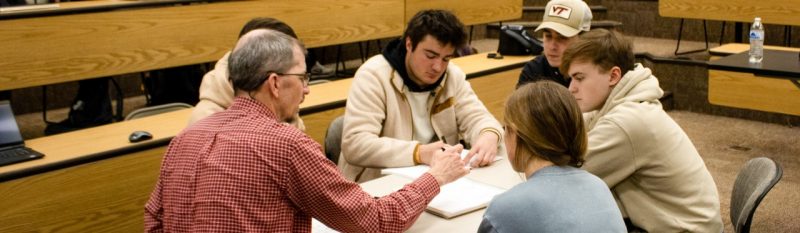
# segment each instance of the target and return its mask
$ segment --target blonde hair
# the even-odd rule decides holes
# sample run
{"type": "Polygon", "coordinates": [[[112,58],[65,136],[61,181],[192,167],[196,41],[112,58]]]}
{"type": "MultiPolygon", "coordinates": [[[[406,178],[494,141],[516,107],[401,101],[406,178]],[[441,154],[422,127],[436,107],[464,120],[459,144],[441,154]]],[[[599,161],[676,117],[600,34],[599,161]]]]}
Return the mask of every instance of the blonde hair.
{"type": "Polygon", "coordinates": [[[515,90],[506,102],[504,123],[507,130],[516,131],[516,138],[510,140],[516,140],[516,148],[515,158],[511,163],[514,169],[519,172],[523,171],[533,156],[552,162],[559,166],[567,165],[575,167],[582,167],[584,160],[584,156],[587,146],[587,139],[582,114],[575,99],[567,89],[561,85],[551,81],[540,81],[526,84],[515,90]]]}

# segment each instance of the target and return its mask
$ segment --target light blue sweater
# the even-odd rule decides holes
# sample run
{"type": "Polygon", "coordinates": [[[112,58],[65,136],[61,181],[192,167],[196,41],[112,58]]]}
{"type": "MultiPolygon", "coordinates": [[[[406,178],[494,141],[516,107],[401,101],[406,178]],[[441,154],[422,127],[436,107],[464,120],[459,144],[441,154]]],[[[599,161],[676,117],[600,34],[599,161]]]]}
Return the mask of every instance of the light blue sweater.
{"type": "Polygon", "coordinates": [[[626,232],[626,228],[616,203],[609,189],[601,179],[583,170],[567,166],[548,166],[537,171],[529,177],[527,181],[494,198],[485,213],[478,232],[626,232]]]}

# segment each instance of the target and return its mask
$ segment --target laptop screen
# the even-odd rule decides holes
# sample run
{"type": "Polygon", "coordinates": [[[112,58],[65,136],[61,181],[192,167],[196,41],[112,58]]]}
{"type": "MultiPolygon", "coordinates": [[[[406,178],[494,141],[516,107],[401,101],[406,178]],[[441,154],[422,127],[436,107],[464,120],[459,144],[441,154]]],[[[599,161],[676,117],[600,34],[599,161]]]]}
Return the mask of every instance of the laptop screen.
{"type": "Polygon", "coordinates": [[[19,145],[23,144],[23,139],[21,135],[16,121],[13,114],[11,107],[10,102],[6,101],[0,101],[0,147],[4,147],[12,145],[19,145]]]}

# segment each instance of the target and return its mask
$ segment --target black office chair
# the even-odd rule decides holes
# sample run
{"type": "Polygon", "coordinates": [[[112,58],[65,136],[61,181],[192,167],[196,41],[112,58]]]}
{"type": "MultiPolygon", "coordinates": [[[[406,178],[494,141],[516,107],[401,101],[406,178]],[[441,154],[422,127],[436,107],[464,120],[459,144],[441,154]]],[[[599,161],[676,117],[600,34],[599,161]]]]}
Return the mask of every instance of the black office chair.
{"type": "Polygon", "coordinates": [[[341,144],[342,138],[343,122],[344,116],[339,116],[332,121],[327,130],[324,142],[325,152],[326,157],[331,160],[334,164],[338,164],[338,160],[341,152],[341,144]]]}
{"type": "Polygon", "coordinates": [[[750,228],[755,211],[762,200],[772,188],[782,177],[782,169],[777,163],[770,159],[765,157],[758,157],[748,161],[740,171],[733,186],[732,196],[731,194],[730,213],[731,221],[734,227],[734,231],[738,233],[748,233],[750,228]]]}

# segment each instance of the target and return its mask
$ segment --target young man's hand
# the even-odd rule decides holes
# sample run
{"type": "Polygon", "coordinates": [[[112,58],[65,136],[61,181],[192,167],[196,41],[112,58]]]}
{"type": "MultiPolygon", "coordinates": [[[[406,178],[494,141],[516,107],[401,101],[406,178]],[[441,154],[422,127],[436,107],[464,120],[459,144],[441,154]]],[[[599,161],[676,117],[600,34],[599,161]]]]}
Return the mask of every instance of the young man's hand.
{"type": "Polygon", "coordinates": [[[465,163],[469,163],[469,167],[478,167],[487,166],[491,164],[494,160],[497,154],[497,143],[499,139],[496,133],[486,131],[480,134],[477,140],[472,145],[472,147],[467,155],[463,160],[465,163]]]}
{"type": "Polygon", "coordinates": [[[441,141],[436,141],[438,142],[435,142],[423,145],[420,145],[418,153],[419,153],[419,162],[422,164],[430,165],[432,157],[437,151],[441,151],[441,149],[450,145],[448,145],[441,141]]]}

